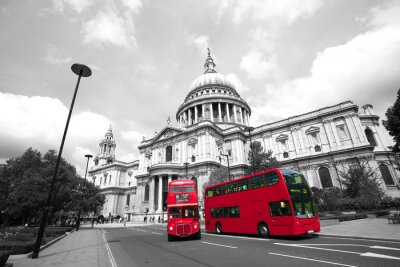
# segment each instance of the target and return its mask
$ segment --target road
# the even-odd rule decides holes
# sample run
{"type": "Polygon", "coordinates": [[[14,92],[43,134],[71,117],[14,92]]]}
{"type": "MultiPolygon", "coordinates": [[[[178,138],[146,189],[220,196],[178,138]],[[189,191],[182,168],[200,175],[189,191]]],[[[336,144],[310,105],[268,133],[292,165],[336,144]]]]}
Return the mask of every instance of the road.
{"type": "Polygon", "coordinates": [[[168,242],[165,226],[155,224],[128,228],[117,228],[103,230],[113,267],[133,266],[137,267],[146,266],[221,266],[225,267],[242,266],[250,267],[255,266],[372,266],[400,266],[400,242],[392,241],[316,236],[306,236],[286,238],[280,237],[261,239],[257,237],[244,235],[218,235],[202,231],[202,240],[192,240],[188,239],[168,242]]]}

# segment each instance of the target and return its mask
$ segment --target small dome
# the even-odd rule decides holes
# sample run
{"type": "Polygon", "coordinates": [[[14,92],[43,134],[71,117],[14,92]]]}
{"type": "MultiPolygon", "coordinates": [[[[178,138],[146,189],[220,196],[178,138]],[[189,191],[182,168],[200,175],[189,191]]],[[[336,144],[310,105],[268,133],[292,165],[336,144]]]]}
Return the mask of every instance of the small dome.
{"type": "Polygon", "coordinates": [[[207,85],[220,85],[229,87],[235,90],[235,88],[232,82],[227,79],[224,75],[215,72],[213,73],[206,73],[200,76],[194,80],[191,84],[189,88],[189,92],[197,88],[207,85]]]}

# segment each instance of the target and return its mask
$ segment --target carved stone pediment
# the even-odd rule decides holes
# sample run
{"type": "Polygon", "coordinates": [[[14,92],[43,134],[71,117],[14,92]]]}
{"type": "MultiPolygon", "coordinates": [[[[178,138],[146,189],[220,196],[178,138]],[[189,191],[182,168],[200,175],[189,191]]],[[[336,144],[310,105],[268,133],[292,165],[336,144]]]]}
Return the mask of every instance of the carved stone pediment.
{"type": "Polygon", "coordinates": [[[284,134],[280,134],[277,138],[276,136],[276,141],[277,141],[280,142],[278,141],[288,140],[288,135],[284,134]]]}
{"type": "Polygon", "coordinates": [[[318,127],[312,126],[306,130],[306,134],[308,134],[316,132],[320,132],[320,128],[318,127]]]}
{"type": "Polygon", "coordinates": [[[198,143],[198,139],[197,138],[193,138],[193,137],[188,140],[188,145],[193,145],[197,143],[198,143]]]}

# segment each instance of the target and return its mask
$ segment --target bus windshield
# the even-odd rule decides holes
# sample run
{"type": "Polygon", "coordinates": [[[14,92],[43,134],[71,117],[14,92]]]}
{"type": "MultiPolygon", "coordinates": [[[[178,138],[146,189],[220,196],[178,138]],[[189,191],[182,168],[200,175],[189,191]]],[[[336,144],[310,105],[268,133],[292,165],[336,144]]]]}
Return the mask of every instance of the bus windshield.
{"type": "Polygon", "coordinates": [[[305,179],[303,175],[297,172],[288,170],[282,170],[293,206],[294,213],[296,217],[301,218],[311,218],[316,216],[316,212],[311,196],[311,192],[305,179]]]}

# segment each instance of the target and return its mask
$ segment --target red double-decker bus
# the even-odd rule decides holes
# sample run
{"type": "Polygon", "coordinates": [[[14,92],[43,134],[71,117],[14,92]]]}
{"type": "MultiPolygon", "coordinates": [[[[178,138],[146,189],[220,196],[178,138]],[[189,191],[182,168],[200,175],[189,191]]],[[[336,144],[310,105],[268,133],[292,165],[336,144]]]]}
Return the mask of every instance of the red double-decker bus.
{"type": "Polygon", "coordinates": [[[200,219],[198,207],[198,200],[196,184],[193,180],[176,180],[169,183],[167,204],[168,210],[168,222],[167,227],[168,237],[168,241],[172,240],[176,237],[184,237],[193,236],[197,239],[201,239],[200,223],[200,219]]]}
{"type": "Polygon", "coordinates": [[[270,235],[281,235],[285,236],[305,234],[320,231],[320,221],[314,204],[312,200],[311,191],[304,177],[301,173],[291,170],[275,168],[216,185],[210,186],[205,189],[205,229],[220,234],[224,232],[229,233],[257,234],[261,237],[267,237],[270,235]]]}

